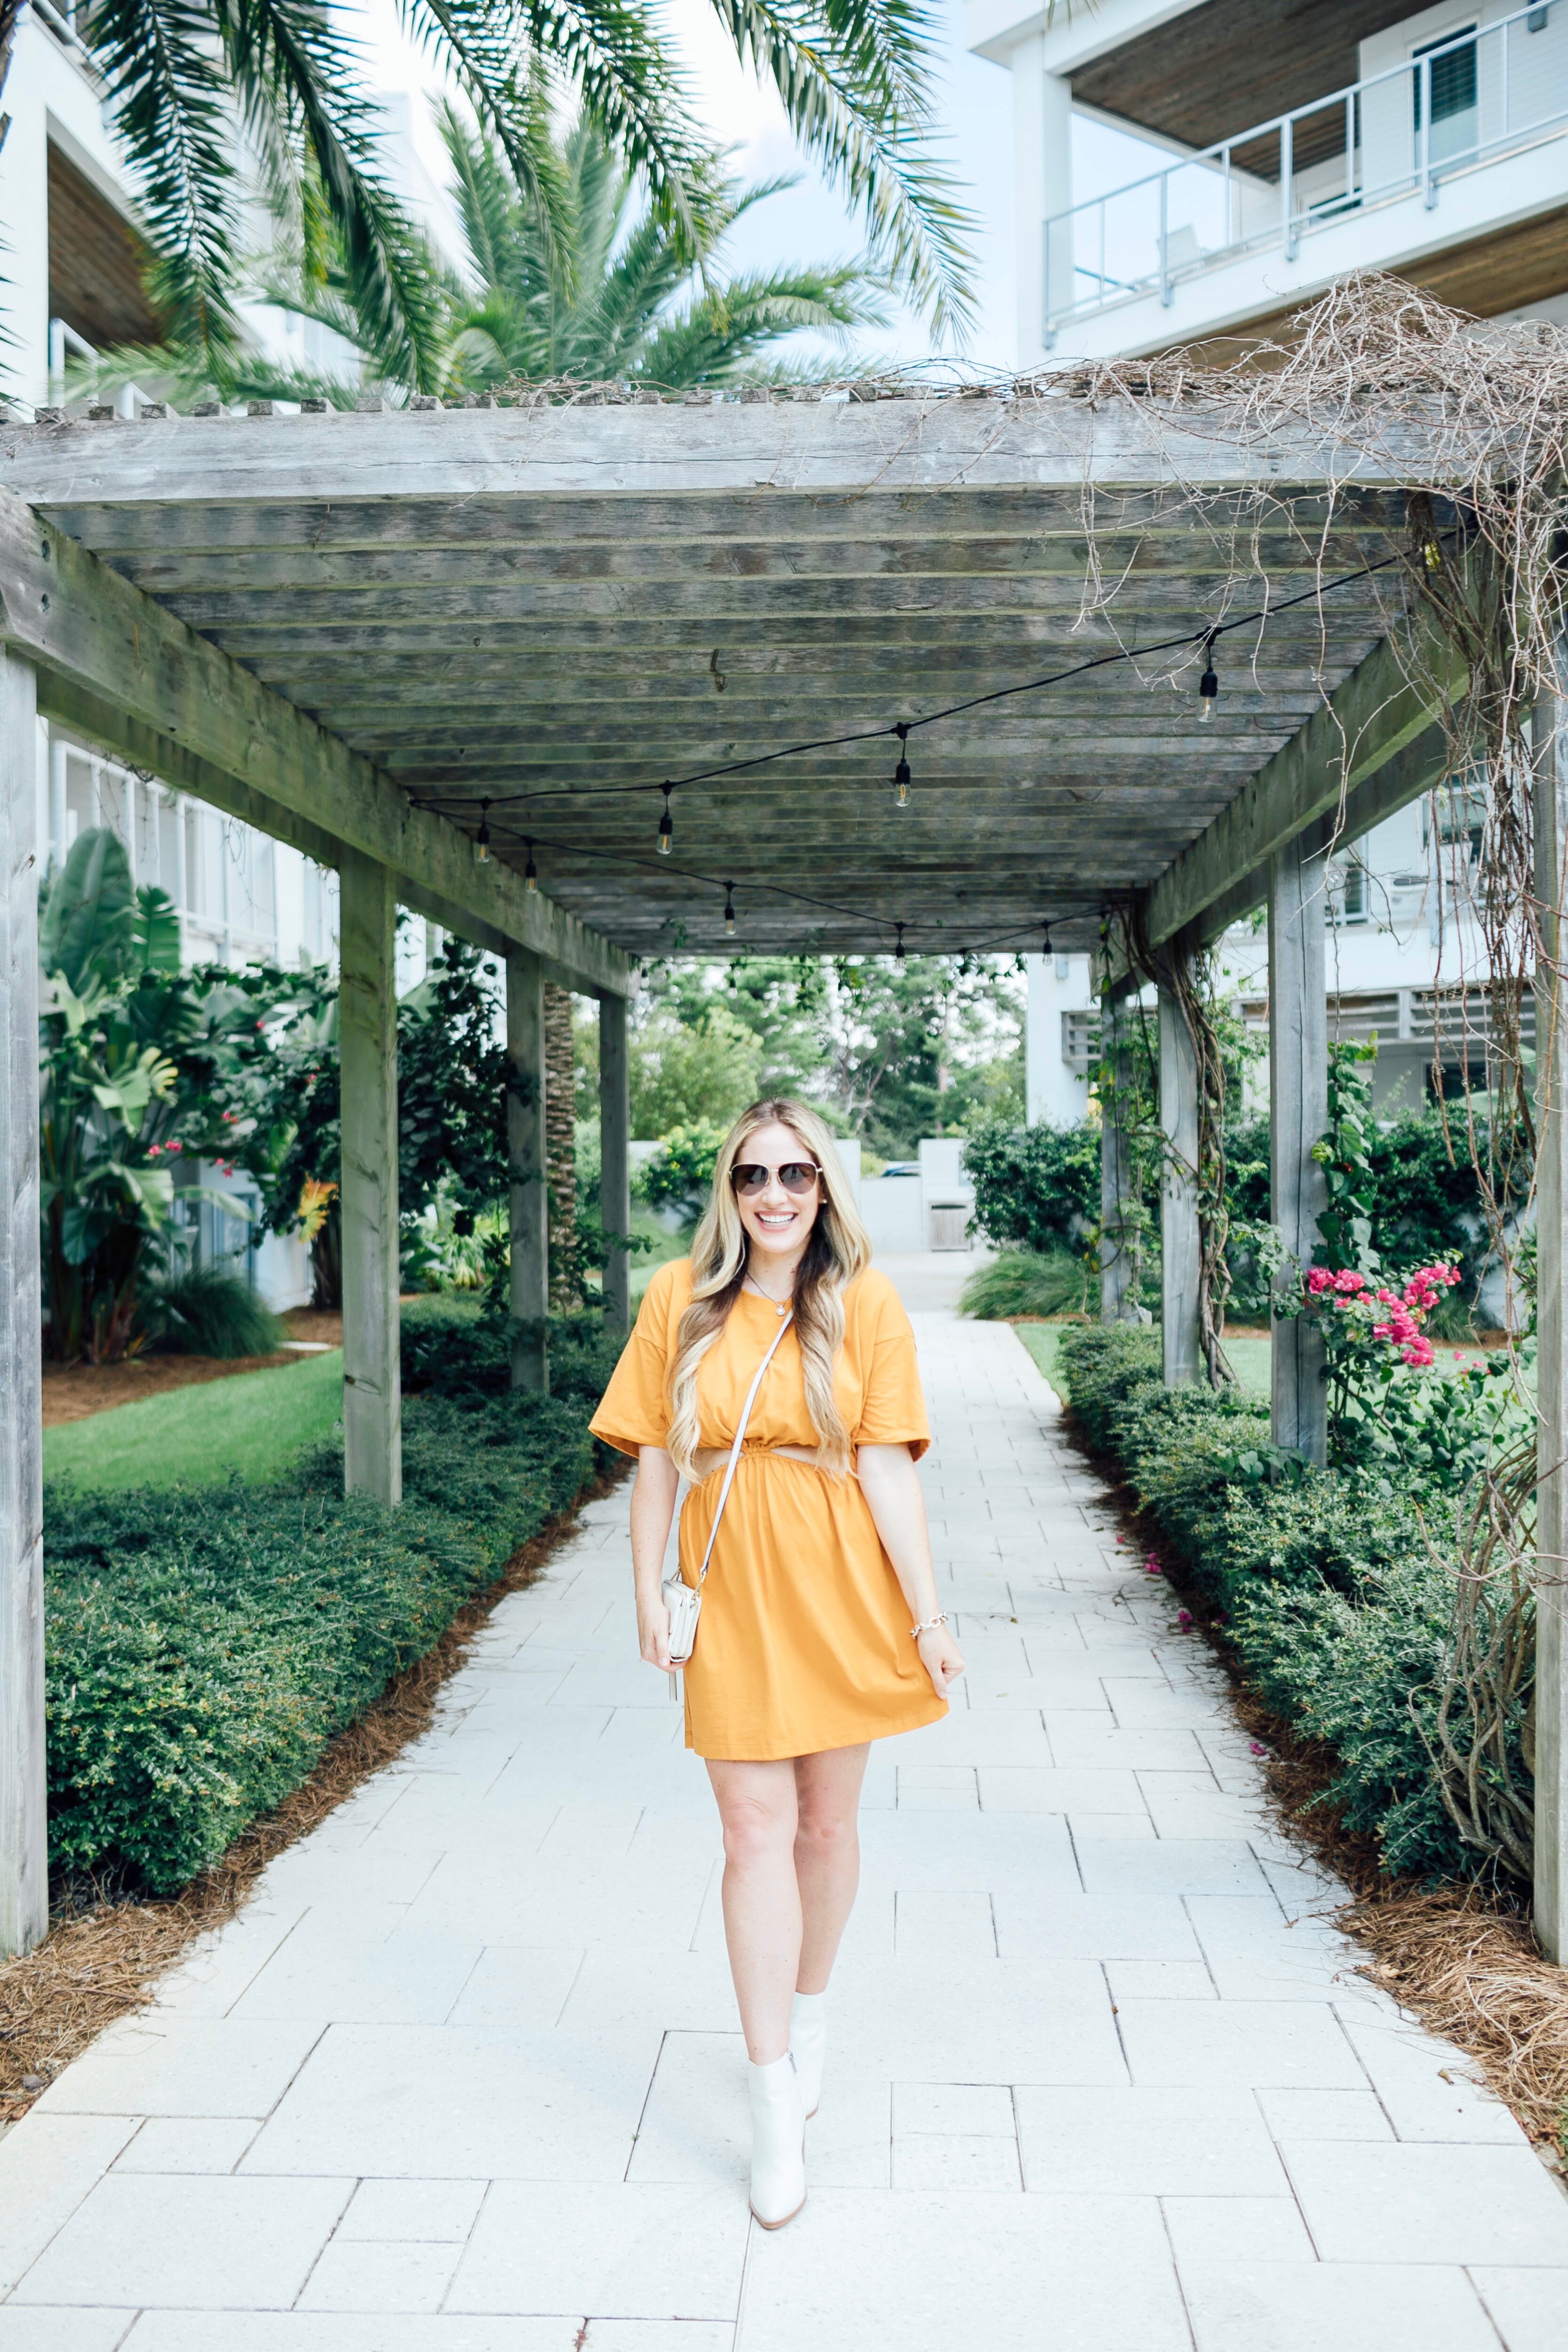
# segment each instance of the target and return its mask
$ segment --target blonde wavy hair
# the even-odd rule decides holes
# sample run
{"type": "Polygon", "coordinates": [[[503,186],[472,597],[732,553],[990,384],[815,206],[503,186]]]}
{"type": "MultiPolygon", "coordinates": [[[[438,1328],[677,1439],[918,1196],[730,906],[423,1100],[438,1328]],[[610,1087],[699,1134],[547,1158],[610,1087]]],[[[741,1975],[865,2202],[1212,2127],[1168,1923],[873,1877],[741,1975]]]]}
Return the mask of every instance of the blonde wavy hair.
{"type": "Polygon", "coordinates": [[[680,1319],[669,1390],[670,1424],[666,1446],[681,1475],[690,1477],[699,1440],[698,1379],[700,1363],[720,1335],[747,1275],[750,1244],[739,1211],[731,1174],[752,1135],[775,1123],[788,1129],[821,1171],[820,1207],[795,1279],[795,1327],[803,1364],[806,1402],[824,1469],[839,1479],[848,1473],[851,1458],[849,1436],[833,1391],[835,1367],[845,1336],[843,1289],[869,1262],[872,1251],[830,1130],[818,1114],[798,1100],[779,1097],[753,1103],[734,1124],[716,1158],[710,1202],[696,1229],[690,1254],[692,1297],[680,1319]]]}

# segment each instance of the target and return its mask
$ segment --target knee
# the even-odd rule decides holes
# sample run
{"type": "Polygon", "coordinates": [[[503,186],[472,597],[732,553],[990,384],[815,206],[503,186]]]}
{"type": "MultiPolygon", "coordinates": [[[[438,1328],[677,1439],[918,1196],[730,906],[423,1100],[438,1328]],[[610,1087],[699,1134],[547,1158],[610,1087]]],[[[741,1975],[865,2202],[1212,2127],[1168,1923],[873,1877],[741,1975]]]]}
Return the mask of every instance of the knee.
{"type": "Polygon", "coordinates": [[[855,1816],[806,1805],[801,1809],[795,1840],[797,1848],[804,1848],[825,1858],[843,1855],[856,1850],[857,1824],[855,1816]]]}
{"type": "Polygon", "coordinates": [[[743,1806],[729,1811],[723,1818],[723,1845],[727,1863],[743,1868],[787,1855],[795,1836],[795,1822],[763,1807],[743,1806]]]}

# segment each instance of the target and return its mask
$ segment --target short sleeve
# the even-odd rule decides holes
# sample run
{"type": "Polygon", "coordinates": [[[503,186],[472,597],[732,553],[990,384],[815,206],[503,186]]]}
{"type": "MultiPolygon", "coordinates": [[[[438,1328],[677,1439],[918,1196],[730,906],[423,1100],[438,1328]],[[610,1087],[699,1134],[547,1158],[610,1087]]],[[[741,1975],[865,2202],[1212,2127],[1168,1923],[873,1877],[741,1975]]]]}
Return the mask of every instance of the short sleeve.
{"type": "Polygon", "coordinates": [[[861,1339],[865,1385],[860,1418],[853,1435],[857,1444],[906,1444],[917,1462],[930,1448],[930,1430],[921,1381],[913,1331],[900,1299],[887,1278],[874,1274],[864,1278],[871,1294],[863,1300],[860,1311],[865,1319],[861,1339]]]}
{"type": "Polygon", "coordinates": [[[618,1450],[635,1456],[642,1446],[663,1446],[668,1433],[668,1370],[678,1315],[676,1264],[658,1268],[646,1290],[635,1326],[589,1426],[595,1435],[618,1450]]]}

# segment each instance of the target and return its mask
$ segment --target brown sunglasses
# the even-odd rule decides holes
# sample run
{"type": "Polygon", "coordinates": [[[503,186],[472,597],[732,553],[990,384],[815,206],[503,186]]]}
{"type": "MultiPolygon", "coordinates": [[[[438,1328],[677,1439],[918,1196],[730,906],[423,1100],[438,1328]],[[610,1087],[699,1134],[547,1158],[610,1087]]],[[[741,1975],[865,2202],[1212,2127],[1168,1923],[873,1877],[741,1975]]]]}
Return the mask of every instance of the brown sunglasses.
{"type": "Polygon", "coordinates": [[[784,1190],[795,1197],[805,1197],[816,1188],[823,1171],[815,1162],[799,1160],[783,1163],[776,1171],[760,1163],[739,1163],[731,1170],[731,1181],[736,1192],[744,1196],[752,1196],[764,1191],[775,1174],[784,1190]]]}

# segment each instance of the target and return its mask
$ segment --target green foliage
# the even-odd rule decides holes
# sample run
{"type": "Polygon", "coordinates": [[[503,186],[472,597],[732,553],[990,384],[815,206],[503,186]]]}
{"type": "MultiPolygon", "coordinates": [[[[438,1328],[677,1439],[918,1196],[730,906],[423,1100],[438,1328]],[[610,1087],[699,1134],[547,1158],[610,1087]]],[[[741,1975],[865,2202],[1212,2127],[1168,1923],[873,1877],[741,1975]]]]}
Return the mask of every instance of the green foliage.
{"type": "Polygon", "coordinates": [[[59,1360],[115,1361],[146,1343],[141,1297],[149,1272],[167,1258],[175,1169],[202,1153],[225,1153],[232,1138],[212,1089],[213,1074],[226,1047],[233,1002],[179,971],[177,923],[164,893],[132,887],[127,852],[111,831],[95,827],[78,835],[63,868],[46,881],[40,898],[41,1230],[47,1354],[59,1360]]]}
{"type": "MultiPolygon", "coordinates": [[[[500,1398],[510,1391],[510,1326],[500,1298],[446,1293],[405,1302],[401,1315],[402,1381],[405,1395],[435,1391],[451,1398],[500,1398]]],[[[570,1400],[591,1412],[606,1386],[622,1345],[597,1311],[551,1318],[548,1329],[551,1393],[555,1400],[570,1400]]]]}
{"type": "Polygon", "coordinates": [[[181,1273],[149,1286],[143,1298],[143,1311],[155,1346],[163,1351],[233,1360],[277,1351],[284,1337],[283,1325],[261,1297],[241,1278],[206,1267],[181,1273]]]}
{"type": "Polygon", "coordinates": [[[1388,1870],[1420,1874],[1465,1874],[1465,1851],[1445,1810],[1420,1729],[1436,1713],[1435,1676],[1448,1636],[1455,1572],[1436,1540],[1447,1522],[1428,1490],[1318,1470],[1272,1449],[1268,1408],[1236,1392],[1163,1387],[1157,1336],[1125,1328],[1065,1329],[1058,1352],[1074,1410],[1092,1448],[1120,1465],[1171,1561],[1188,1571],[1223,1622],[1247,1677],[1282,1720],[1333,1750],[1338,1765],[1328,1797],[1352,1828],[1376,1840],[1388,1870]]]}
{"type": "Polygon", "coordinates": [[[734,221],[788,181],[765,183],[745,190],[708,169],[700,207],[684,222],[650,202],[645,183],[611,149],[588,117],[580,115],[563,141],[544,127],[541,157],[552,183],[553,200],[546,210],[534,185],[520,184],[493,139],[476,134],[449,105],[440,120],[468,251],[482,291],[453,305],[445,383],[451,392],[490,391],[512,382],[642,380],[671,388],[728,384],[746,373],[765,347],[805,327],[836,335],[858,323],[886,323],[878,282],[860,263],[785,268],[722,279],[717,251],[734,221]]]}
{"type": "Polygon", "coordinates": [[[668,1137],[679,1129],[711,1127],[722,1135],[749,1103],[758,1098],[763,1052],[755,1034],[720,997],[710,997],[686,1020],[672,1008],[660,1008],[648,1022],[639,1024],[629,1044],[632,1133],[640,1139],[668,1137]]]}
{"type": "Polygon", "coordinates": [[[961,1311],[981,1319],[1004,1319],[1019,1317],[1051,1317],[1085,1307],[1086,1266],[1082,1258],[1059,1251],[1048,1253],[1009,1245],[969,1277],[961,1295],[961,1311]]]}
{"type": "Polygon", "coordinates": [[[693,1215],[699,1213],[710,1189],[718,1153],[728,1128],[705,1120],[672,1129],[657,1151],[637,1171],[637,1195],[653,1207],[669,1206],[693,1215]]]}
{"type": "Polygon", "coordinates": [[[1022,1115],[1022,1018],[1013,960],[910,955],[903,963],[887,957],[838,957],[833,961],[827,1082],[854,1134],[883,1160],[910,1157],[921,1137],[965,1132],[988,1117],[1016,1121],[1022,1115]]]}
{"type": "Polygon", "coordinates": [[[586,1418],[606,1376],[605,1349],[572,1333],[560,1339],[555,1393],[547,1398],[480,1391],[410,1397],[404,1422],[405,1504],[395,1512],[342,1493],[341,1449],[324,1446],[272,1485],[94,1495],[52,1485],[47,1496],[47,1688],[52,1859],[56,1867],[121,1875],[155,1892],[171,1892],[218,1856],[247,1824],[280,1800],[312,1768],[326,1742],[438,1638],[465,1601],[493,1580],[510,1554],[577,1496],[595,1469],[586,1418]]]}
{"type": "Polygon", "coordinates": [[[1099,1129],[1087,1123],[1063,1129],[1043,1123],[1019,1129],[1001,1120],[987,1120],[973,1128],[965,1145],[964,1166],[975,1188],[975,1222],[987,1239],[998,1245],[1019,1244],[1037,1253],[1059,1254],[1081,1249],[1083,1235],[1098,1222],[1100,1184],[1100,1140],[1099,1129]]]}

